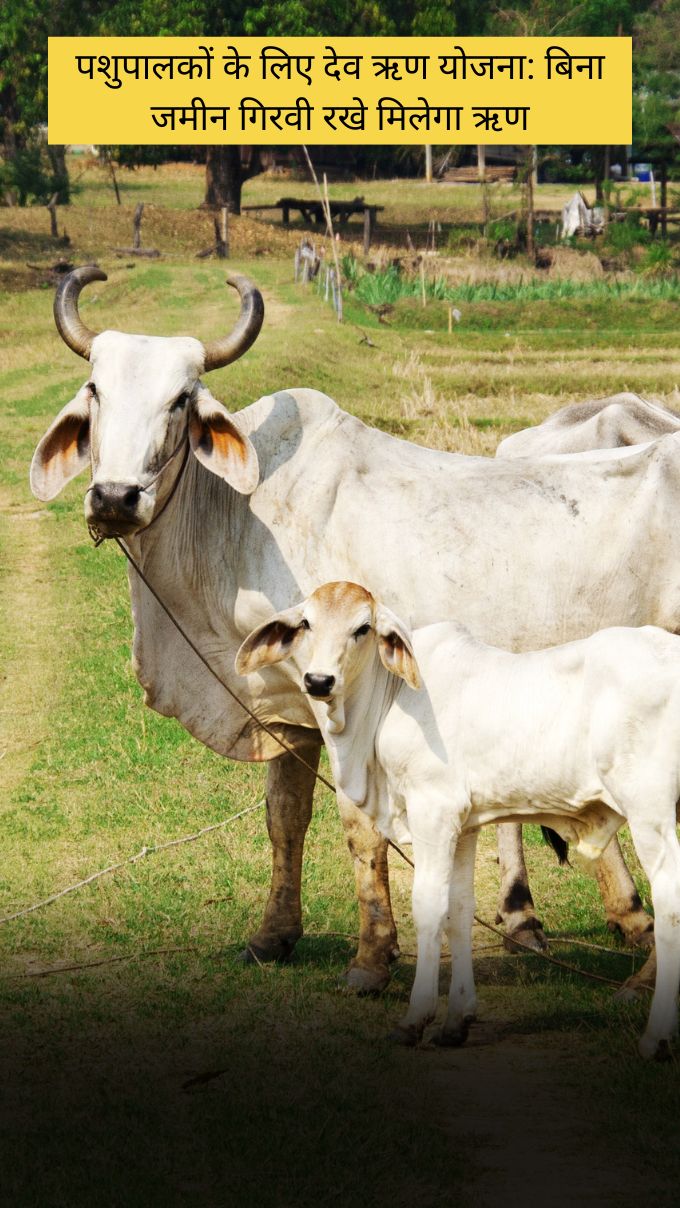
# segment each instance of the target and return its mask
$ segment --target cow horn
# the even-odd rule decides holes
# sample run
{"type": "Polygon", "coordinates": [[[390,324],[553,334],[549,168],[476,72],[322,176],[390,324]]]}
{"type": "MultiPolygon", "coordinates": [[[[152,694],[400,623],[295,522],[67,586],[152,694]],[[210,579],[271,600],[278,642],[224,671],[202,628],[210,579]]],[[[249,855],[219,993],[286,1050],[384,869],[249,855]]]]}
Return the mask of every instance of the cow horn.
{"type": "Polygon", "coordinates": [[[229,335],[204,346],[205,352],[204,370],[207,372],[227,365],[242,356],[254,342],[260,331],[264,316],[264,305],[261,293],[248,278],[240,274],[235,274],[227,278],[227,282],[239,291],[241,302],[241,312],[235,327],[229,335]]]}
{"type": "Polygon", "coordinates": [[[79,355],[89,361],[92,342],[97,334],[85,326],[80,317],[78,309],[78,298],[83,287],[94,281],[107,281],[107,275],[96,265],[86,265],[72,271],[62,279],[57,290],[54,303],[54,318],[59,333],[66,344],[79,355]]]}

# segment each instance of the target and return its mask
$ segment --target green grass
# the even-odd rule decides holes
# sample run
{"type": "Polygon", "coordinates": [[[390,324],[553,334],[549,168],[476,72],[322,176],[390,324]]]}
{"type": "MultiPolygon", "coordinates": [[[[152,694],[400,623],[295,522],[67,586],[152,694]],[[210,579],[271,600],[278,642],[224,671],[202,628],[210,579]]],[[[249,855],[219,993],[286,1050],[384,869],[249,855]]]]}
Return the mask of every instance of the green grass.
{"type": "MultiPolygon", "coordinates": [[[[303,888],[305,936],[290,967],[265,969],[239,964],[238,953],[259,920],[270,879],[270,849],[262,811],[191,843],[151,856],[0,929],[1,1038],[4,1098],[0,1135],[11,1157],[2,1192],[12,1206],[212,1204],[437,1206],[449,1199],[472,1205],[486,1163],[484,1127],[472,1127],[455,1088],[461,1055],[394,1050],[385,1035],[405,1006],[414,960],[406,955],[382,1000],[356,1000],[337,990],[357,929],[352,871],[331,794],[319,788],[308,841],[303,888]]],[[[131,624],[123,559],[111,546],[93,549],[82,520],[83,477],[46,508],[30,498],[26,477],[32,449],[53,416],[85,379],[86,369],[54,335],[47,290],[3,295],[4,334],[0,346],[0,581],[2,685],[0,915],[14,911],[148,846],[192,833],[262,798],[265,769],[224,761],[189,738],[178,725],[145,709],[128,661],[131,624]]],[[[490,453],[500,437],[570,401],[652,381],[660,396],[673,403],[680,353],[673,300],[650,301],[644,328],[621,326],[629,300],[610,295],[611,322],[582,329],[585,299],[544,300],[552,321],[541,323],[522,297],[470,303],[454,333],[416,326],[417,297],[405,323],[382,326],[351,298],[342,327],[313,290],[293,285],[288,257],[232,261],[255,278],[266,293],[268,320],[249,356],[211,376],[211,390],[234,410],[276,386],[304,384],[324,389],[370,423],[442,447],[490,453]]],[[[483,1020],[494,1033],[477,1052],[520,1053],[514,1109],[532,1145],[531,1073],[522,1082],[521,1046],[543,1044],[554,1080],[553,1110],[586,1115],[608,1162],[635,1143],[635,1161],[647,1195],[661,1205],[674,1203],[679,1168],[676,1147],[661,1144],[678,1112],[677,1068],[641,1068],[633,1050],[645,1006],[617,1007],[607,990],[527,957],[490,949],[476,957],[483,1020]]],[[[125,270],[103,255],[111,280],[82,298],[85,322],[169,334],[185,330],[208,339],[231,322],[237,308],[224,284],[225,266],[177,260],[125,270]]],[[[613,956],[560,948],[560,956],[620,979],[631,971],[632,957],[605,933],[595,883],[555,864],[532,832],[527,852],[537,907],[549,931],[612,944],[613,956]]],[[[497,887],[492,833],[486,833],[478,867],[478,912],[493,920],[497,887]]],[[[413,953],[409,873],[394,857],[392,883],[402,947],[413,953]]],[[[640,1185],[623,1179],[618,1204],[639,1203],[640,1185]]],[[[506,1182],[513,1199],[511,1156],[506,1182]]]]}

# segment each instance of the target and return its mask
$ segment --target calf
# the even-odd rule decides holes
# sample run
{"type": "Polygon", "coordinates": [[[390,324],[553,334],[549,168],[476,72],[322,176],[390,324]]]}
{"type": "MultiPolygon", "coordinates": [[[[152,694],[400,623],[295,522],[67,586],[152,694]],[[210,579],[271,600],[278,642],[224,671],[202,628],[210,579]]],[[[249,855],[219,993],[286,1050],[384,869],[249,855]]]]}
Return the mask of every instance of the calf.
{"type": "Polygon", "coordinates": [[[417,1044],[436,1009],[442,928],[448,933],[452,963],[448,1012],[437,1042],[450,1045],[463,1043],[476,1008],[471,952],[474,858],[478,828],[487,822],[529,820],[554,829],[587,859],[597,859],[625,820],[650,883],[654,905],[658,971],[649,1020],[639,1048],[644,1057],[665,1056],[677,1022],[676,998],[680,976],[680,848],[675,829],[680,775],[680,639],[654,627],[605,629],[586,639],[532,653],[515,654],[484,644],[458,624],[443,622],[412,631],[363,587],[344,582],[323,585],[300,604],[277,614],[251,632],[238,651],[235,668],[242,676],[288,660],[288,672],[308,697],[327,745],[339,795],[362,807],[389,839],[414,844],[413,911],[418,940],[416,973],[409,1007],[394,1036],[406,1044],[417,1044]]]}

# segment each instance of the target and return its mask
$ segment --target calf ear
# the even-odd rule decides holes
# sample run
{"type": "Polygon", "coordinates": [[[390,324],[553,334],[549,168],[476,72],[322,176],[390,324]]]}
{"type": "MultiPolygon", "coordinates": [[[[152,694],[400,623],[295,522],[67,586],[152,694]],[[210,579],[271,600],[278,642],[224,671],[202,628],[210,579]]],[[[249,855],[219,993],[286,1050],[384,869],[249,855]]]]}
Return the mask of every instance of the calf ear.
{"type": "Polygon", "coordinates": [[[70,403],[64,407],[43,437],[35,450],[30,469],[30,484],[33,494],[40,500],[45,502],[54,498],[68,482],[89,465],[90,454],[89,419],[90,392],[85,385],[70,403]]]}
{"type": "Polygon", "coordinates": [[[223,405],[216,400],[205,387],[200,387],[197,396],[192,404],[189,422],[189,438],[193,453],[203,466],[226,481],[241,494],[251,494],[259,482],[259,465],[256,451],[248,437],[241,433],[237,424],[223,405]]]}
{"type": "Polygon", "coordinates": [[[381,661],[388,671],[404,679],[411,688],[418,690],[421,686],[420,674],[411,643],[411,636],[407,628],[399,618],[381,603],[376,606],[375,624],[381,661]]]}
{"type": "Polygon", "coordinates": [[[282,661],[289,657],[292,652],[297,637],[303,632],[299,627],[303,617],[304,603],[277,614],[251,632],[244,641],[236,654],[235,667],[238,675],[246,675],[264,666],[282,661]]]}

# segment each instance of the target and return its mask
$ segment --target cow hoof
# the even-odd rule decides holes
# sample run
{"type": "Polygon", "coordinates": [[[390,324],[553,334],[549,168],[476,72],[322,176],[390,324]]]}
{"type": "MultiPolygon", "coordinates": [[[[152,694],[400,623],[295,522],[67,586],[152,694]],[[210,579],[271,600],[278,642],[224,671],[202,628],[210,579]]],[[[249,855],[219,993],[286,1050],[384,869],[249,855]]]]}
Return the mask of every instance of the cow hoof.
{"type": "Polygon", "coordinates": [[[407,1025],[398,1024],[389,1034],[388,1038],[395,1043],[403,1047],[416,1047],[420,1041],[422,1030],[413,1024],[407,1025]]]}
{"type": "Polygon", "coordinates": [[[440,1047],[461,1047],[467,1039],[469,1032],[469,1027],[473,1017],[471,1016],[465,1018],[462,1023],[454,1027],[447,1027],[445,1024],[433,1038],[433,1043],[440,1047]]]}
{"type": "Polygon", "coordinates": [[[371,968],[352,962],[344,976],[344,983],[347,988],[359,996],[377,996],[386,988],[390,980],[390,975],[387,967],[381,965],[371,968]]]}
{"type": "Polygon", "coordinates": [[[640,1039],[638,1047],[641,1055],[645,1060],[653,1060],[659,1063],[663,1063],[671,1061],[672,1057],[670,1042],[666,1039],[657,1040],[652,1037],[644,1035],[640,1039]]]}
{"type": "Polygon", "coordinates": [[[646,994],[653,991],[654,987],[653,980],[650,984],[642,975],[644,971],[644,966],[643,969],[627,978],[615,992],[614,997],[615,1001],[623,1003],[633,1002],[642,1000],[646,994]]]}
{"type": "Polygon", "coordinates": [[[642,987],[638,985],[633,984],[633,979],[629,978],[614,992],[614,1000],[621,1003],[626,1003],[638,1001],[642,998],[642,987]]]}
{"type": "Polygon", "coordinates": [[[610,932],[620,934],[626,944],[646,950],[650,950],[654,944],[654,922],[649,916],[643,913],[639,914],[637,914],[615,919],[611,918],[607,920],[607,926],[610,932]]]}
{"type": "Polygon", "coordinates": [[[292,958],[298,937],[292,938],[280,937],[264,944],[252,941],[239,954],[238,959],[245,964],[288,963],[292,958]]]}
{"type": "Polygon", "coordinates": [[[660,1041],[654,1054],[654,1061],[661,1063],[665,1063],[672,1060],[672,1052],[670,1042],[664,1039],[660,1041]]]}
{"type": "Polygon", "coordinates": [[[504,940],[504,948],[510,952],[522,952],[527,948],[537,952],[544,952],[548,947],[548,941],[538,920],[527,920],[524,924],[507,934],[504,940]]]}

